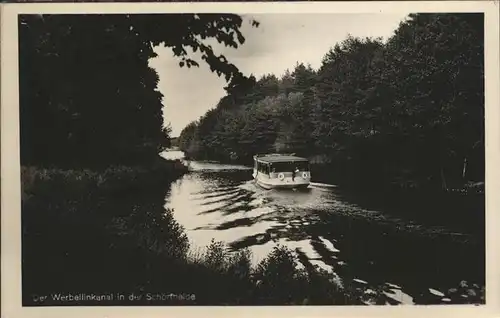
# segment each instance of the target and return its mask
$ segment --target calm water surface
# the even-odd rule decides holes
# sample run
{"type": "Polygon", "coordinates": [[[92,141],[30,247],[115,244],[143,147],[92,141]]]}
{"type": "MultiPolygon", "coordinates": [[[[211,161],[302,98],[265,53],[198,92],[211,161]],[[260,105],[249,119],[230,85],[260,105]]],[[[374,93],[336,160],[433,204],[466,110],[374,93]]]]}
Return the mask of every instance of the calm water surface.
{"type": "MultiPolygon", "coordinates": [[[[297,253],[302,262],[308,262],[336,273],[341,280],[354,279],[361,281],[365,288],[375,288],[386,285],[393,291],[386,295],[400,303],[409,304],[414,303],[414,297],[431,289],[442,291],[458,286],[461,280],[484,285],[484,222],[484,213],[481,199],[463,201],[403,200],[399,197],[384,197],[347,193],[333,184],[313,183],[306,192],[265,190],[255,185],[252,180],[251,167],[227,165],[209,162],[186,161],[190,168],[190,173],[173,183],[171,190],[166,199],[166,207],[173,209],[175,218],[185,229],[193,247],[205,247],[212,239],[225,242],[234,250],[248,247],[252,251],[255,263],[259,262],[278,244],[287,246],[297,253]]],[[[168,159],[183,158],[183,152],[171,151],[163,154],[168,159]]]]}

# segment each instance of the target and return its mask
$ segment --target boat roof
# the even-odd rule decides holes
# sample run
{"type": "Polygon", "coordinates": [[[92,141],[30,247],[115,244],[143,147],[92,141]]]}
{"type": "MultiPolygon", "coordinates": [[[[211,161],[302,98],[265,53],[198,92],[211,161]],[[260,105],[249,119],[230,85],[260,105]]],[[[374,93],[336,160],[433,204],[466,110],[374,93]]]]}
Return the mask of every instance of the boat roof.
{"type": "Polygon", "coordinates": [[[281,162],[308,161],[308,159],[301,157],[300,157],[293,155],[277,155],[274,154],[270,155],[265,155],[255,156],[258,161],[270,162],[268,163],[281,162]]]}

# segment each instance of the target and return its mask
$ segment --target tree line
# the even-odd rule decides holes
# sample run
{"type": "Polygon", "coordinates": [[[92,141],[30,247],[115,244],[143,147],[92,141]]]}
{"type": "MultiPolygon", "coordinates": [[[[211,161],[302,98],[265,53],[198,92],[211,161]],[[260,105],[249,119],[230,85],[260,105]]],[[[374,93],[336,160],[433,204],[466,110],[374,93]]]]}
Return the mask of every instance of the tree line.
{"type": "Polygon", "coordinates": [[[252,154],[270,152],[295,152],[323,163],[337,178],[351,181],[423,188],[447,188],[473,181],[484,181],[484,16],[476,13],[432,14],[409,14],[389,39],[348,37],[343,41],[334,45],[324,56],[319,70],[300,62],[283,75],[267,74],[258,79],[253,76],[228,90],[216,106],[199,119],[186,126],[179,136],[178,145],[189,157],[197,159],[213,159],[225,161],[237,158],[243,162],[251,162],[252,154]]]}

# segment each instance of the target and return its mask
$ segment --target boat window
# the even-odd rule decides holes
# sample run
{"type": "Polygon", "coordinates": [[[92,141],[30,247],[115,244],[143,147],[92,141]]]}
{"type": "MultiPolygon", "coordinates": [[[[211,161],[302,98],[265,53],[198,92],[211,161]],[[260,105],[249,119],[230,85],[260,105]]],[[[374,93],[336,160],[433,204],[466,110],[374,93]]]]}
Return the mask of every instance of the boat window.
{"type": "Polygon", "coordinates": [[[267,173],[268,167],[266,163],[258,162],[258,171],[262,173],[267,173]]]}
{"type": "Polygon", "coordinates": [[[272,164],[272,168],[273,170],[274,168],[277,173],[282,172],[291,172],[295,170],[296,168],[300,171],[309,171],[309,163],[306,161],[297,161],[295,162],[277,162],[272,164]]]}
{"type": "Polygon", "coordinates": [[[258,171],[265,174],[269,174],[271,170],[270,165],[269,163],[258,162],[257,161],[256,166],[257,171],[258,171]]]}

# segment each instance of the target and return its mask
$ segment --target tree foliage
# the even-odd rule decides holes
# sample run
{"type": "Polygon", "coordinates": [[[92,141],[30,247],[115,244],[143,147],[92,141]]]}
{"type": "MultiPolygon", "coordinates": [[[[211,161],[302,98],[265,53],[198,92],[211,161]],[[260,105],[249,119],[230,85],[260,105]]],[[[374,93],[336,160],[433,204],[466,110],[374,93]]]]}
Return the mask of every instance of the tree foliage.
{"type": "Polygon", "coordinates": [[[381,39],[348,37],[334,46],[326,53],[318,70],[298,63],[293,70],[279,77],[269,74],[258,79],[242,97],[240,91],[236,102],[229,108],[222,107],[223,101],[236,99],[230,90],[218,106],[185,128],[181,135],[184,143],[181,148],[193,157],[227,160],[233,151],[245,161],[249,161],[254,153],[287,150],[308,156],[320,155],[333,164],[331,168],[352,181],[368,180],[403,186],[426,186],[447,187],[451,184],[484,180],[484,27],[482,14],[410,14],[386,42],[381,39]]]}
{"type": "Polygon", "coordinates": [[[21,159],[23,164],[96,167],[114,164],[129,164],[144,163],[154,159],[169,143],[170,128],[164,126],[162,113],[163,97],[157,88],[159,78],[154,69],[149,67],[148,60],[156,56],[153,47],[162,45],[172,49],[174,55],[178,57],[180,67],[199,66],[198,62],[188,56],[186,48],[201,52],[203,61],[209,65],[211,70],[228,81],[228,87],[235,87],[246,78],[223,56],[216,53],[204,40],[212,38],[227,46],[236,48],[246,40],[240,31],[242,19],[239,15],[219,14],[164,14],[141,15],[63,14],[59,15],[21,15],[19,21],[21,159]]]}

